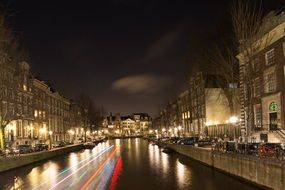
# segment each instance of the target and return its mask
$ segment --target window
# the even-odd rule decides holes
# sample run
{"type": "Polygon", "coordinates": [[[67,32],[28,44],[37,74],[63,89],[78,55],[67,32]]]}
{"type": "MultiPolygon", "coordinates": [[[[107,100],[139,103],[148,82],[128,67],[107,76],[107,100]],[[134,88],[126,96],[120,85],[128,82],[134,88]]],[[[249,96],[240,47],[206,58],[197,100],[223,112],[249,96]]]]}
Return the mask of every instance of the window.
{"type": "Polygon", "coordinates": [[[261,93],[260,90],[260,78],[256,78],[254,81],[253,86],[254,90],[253,88],[254,92],[254,97],[260,97],[261,93]]]}
{"type": "Polygon", "coordinates": [[[273,69],[272,71],[270,71],[266,73],[265,73],[264,77],[264,81],[265,93],[271,93],[276,91],[276,75],[273,69]]]}
{"type": "Polygon", "coordinates": [[[238,83],[229,83],[229,88],[238,88],[238,83]]]}
{"type": "Polygon", "coordinates": [[[18,105],[18,114],[21,115],[22,115],[22,107],[19,103],[18,105]]]}
{"type": "Polygon", "coordinates": [[[27,91],[27,85],[24,84],[23,86],[23,90],[26,91],[27,91]]]}
{"type": "Polygon", "coordinates": [[[274,49],[269,50],[271,51],[266,52],[265,57],[266,61],[266,65],[269,65],[274,64],[275,60],[275,53],[274,49]]]}
{"type": "Polygon", "coordinates": [[[251,63],[252,65],[252,70],[254,71],[258,71],[260,67],[259,66],[259,58],[257,57],[258,58],[254,58],[251,63]]]}
{"type": "Polygon", "coordinates": [[[14,106],[11,102],[9,105],[9,113],[12,115],[16,114],[15,113],[14,106]]]}
{"type": "Polygon", "coordinates": [[[8,110],[7,102],[4,102],[3,100],[2,105],[2,110],[5,114],[6,112],[7,114],[8,110]]]}
{"type": "Polygon", "coordinates": [[[17,125],[18,137],[22,137],[22,122],[23,121],[19,120],[17,121],[17,125]]]}
{"type": "Polygon", "coordinates": [[[261,127],[261,104],[258,104],[254,106],[255,121],[256,122],[254,122],[256,127],[261,127]]]}
{"type": "Polygon", "coordinates": [[[47,118],[46,117],[46,114],[44,110],[42,113],[43,113],[43,119],[47,118]]]}
{"type": "Polygon", "coordinates": [[[36,117],[37,119],[38,115],[38,111],[36,109],[34,112],[34,117],[36,117]]]}
{"type": "Polygon", "coordinates": [[[39,117],[41,120],[42,116],[42,111],[37,112],[39,113],[39,117]]]}

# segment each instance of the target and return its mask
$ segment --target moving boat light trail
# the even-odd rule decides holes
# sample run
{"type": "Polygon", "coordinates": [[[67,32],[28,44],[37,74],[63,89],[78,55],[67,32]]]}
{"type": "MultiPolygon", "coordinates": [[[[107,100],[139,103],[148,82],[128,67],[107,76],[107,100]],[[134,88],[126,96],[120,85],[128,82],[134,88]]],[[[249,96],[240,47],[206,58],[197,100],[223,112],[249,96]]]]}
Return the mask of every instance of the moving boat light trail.
{"type": "MultiPolygon", "coordinates": [[[[91,185],[95,185],[92,183],[97,183],[97,181],[94,181],[95,177],[102,173],[102,171],[105,167],[110,161],[110,160],[114,158],[117,151],[119,147],[116,146],[114,150],[110,153],[108,153],[110,150],[114,148],[114,145],[112,145],[99,151],[98,153],[88,157],[75,164],[59,173],[55,176],[49,176],[51,177],[55,177],[58,179],[62,179],[46,189],[52,190],[55,189],[59,189],[59,187],[64,188],[62,187],[69,189],[74,189],[74,188],[83,190],[88,188],[91,185]],[[81,173],[80,179],[85,175],[89,178],[86,180],[79,180],[76,184],[71,178],[70,180],[71,176],[73,176],[77,174],[77,173],[81,173]],[[98,161],[99,165],[98,169],[94,168],[93,162],[98,159],[100,160],[105,154],[108,154],[108,157],[102,162],[98,161]],[[92,168],[91,172],[96,171],[92,174],[86,175],[86,174],[90,173],[87,171],[90,169],[92,168]],[[79,184],[83,181],[86,181],[83,185],[79,184]],[[72,169],[76,169],[73,172],[72,169]],[[70,173],[67,175],[65,174],[70,173]],[[73,188],[71,187],[74,186],[73,188]]],[[[50,179],[45,181],[39,185],[33,188],[33,190],[41,189],[47,186],[49,182],[50,183],[52,179],[50,179]]]]}
{"type": "MultiPolygon", "coordinates": [[[[64,170],[55,176],[58,177],[62,175],[67,172],[73,168],[75,168],[81,164],[82,163],[86,161],[92,157],[94,157],[94,155],[92,155],[84,159],[70,167],[64,170]]],[[[113,148],[114,145],[111,146],[106,148],[99,152],[96,157],[92,159],[92,161],[97,158],[110,149],[113,148]]],[[[36,190],[38,189],[45,184],[49,182],[49,180],[46,180],[46,181],[37,186],[32,189],[32,190],[36,190]]]]}

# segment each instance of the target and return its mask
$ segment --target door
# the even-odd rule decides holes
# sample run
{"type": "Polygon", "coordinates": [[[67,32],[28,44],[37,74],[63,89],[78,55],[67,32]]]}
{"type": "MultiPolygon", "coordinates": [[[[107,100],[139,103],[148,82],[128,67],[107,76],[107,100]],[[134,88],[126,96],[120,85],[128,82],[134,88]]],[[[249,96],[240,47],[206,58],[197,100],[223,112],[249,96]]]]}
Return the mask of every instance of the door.
{"type": "Polygon", "coordinates": [[[277,112],[273,113],[269,113],[269,129],[272,130],[277,130],[277,112]]]}

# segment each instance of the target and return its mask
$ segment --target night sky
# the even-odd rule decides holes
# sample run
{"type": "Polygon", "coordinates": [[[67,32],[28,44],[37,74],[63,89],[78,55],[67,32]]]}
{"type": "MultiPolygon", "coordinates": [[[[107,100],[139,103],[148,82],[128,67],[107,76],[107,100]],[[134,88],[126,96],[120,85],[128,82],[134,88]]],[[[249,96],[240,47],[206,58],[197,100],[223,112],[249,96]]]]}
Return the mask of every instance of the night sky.
{"type": "MultiPolygon", "coordinates": [[[[14,14],[8,21],[29,53],[32,70],[35,75],[52,84],[55,89],[61,92],[66,96],[72,98],[82,93],[92,96],[97,105],[103,105],[108,112],[120,112],[124,114],[135,112],[147,112],[154,115],[160,106],[164,104],[185,86],[189,73],[194,72],[201,66],[197,58],[202,51],[210,47],[211,43],[230,37],[224,33],[229,31],[229,12],[230,0],[206,0],[202,1],[182,0],[97,0],[90,1],[52,0],[9,0],[7,5],[14,14]]],[[[264,0],[265,9],[275,9],[281,6],[282,0],[264,0]]]]}

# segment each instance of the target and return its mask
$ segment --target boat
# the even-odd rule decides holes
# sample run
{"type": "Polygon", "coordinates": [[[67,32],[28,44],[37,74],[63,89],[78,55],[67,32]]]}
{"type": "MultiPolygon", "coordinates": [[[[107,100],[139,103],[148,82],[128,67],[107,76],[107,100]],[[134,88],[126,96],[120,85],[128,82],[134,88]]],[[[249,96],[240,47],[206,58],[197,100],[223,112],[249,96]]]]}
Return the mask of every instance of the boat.
{"type": "Polygon", "coordinates": [[[83,144],[84,148],[88,149],[92,149],[97,145],[95,143],[91,142],[87,142],[83,144]]]}
{"type": "Polygon", "coordinates": [[[169,154],[169,153],[173,153],[174,151],[174,150],[168,147],[164,147],[162,150],[162,152],[169,154]]]}

